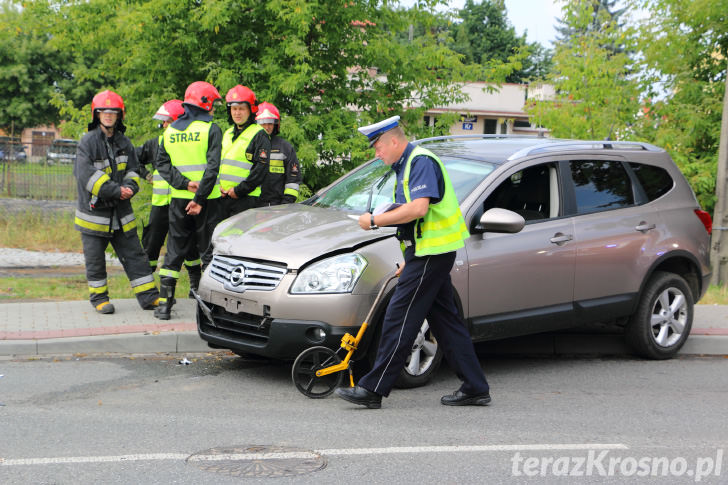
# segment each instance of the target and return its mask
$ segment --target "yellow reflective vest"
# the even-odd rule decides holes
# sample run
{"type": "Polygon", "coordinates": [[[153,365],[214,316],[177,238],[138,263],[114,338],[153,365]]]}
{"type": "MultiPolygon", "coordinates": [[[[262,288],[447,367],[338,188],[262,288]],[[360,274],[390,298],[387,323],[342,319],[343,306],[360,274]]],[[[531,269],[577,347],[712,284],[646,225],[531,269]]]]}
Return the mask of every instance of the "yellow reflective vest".
{"type": "MultiPolygon", "coordinates": [[[[464,240],[470,236],[464,221],[455,192],[443,163],[435,154],[417,145],[412,151],[406,162],[402,181],[404,195],[407,202],[411,202],[409,183],[411,164],[415,157],[425,155],[436,161],[442,173],[444,184],[444,193],[442,199],[436,203],[430,203],[428,211],[423,218],[416,221],[415,230],[415,256],[423,256],[441,254],[454,251],[464,246],[464,240]]],[[[396,180],[393,194],[396,194],[397,184],[396,180]]]]}
{"type": "MultiPolygon", "coordinates": [[[[181,131],[176,129],[171,125],[166,128],[164,135],[164,147],[171,160],[171,164],[185,177],[194,182],[200,182],[207,167],[207,154],[209,133],[212,123],[200,121],[193,121],[186,129],[181,131]]],[[[195,195],[192,191],[171,188],[171,198],[193,199],[195,195]]],[[[207,199],[212,199],[221,197],[219,184],[216,183],[207,199]]]]}
{"type": "MultiPolygon", "coordinates": [[[[253,162],[247,159],[246,153],[247,149],[255,135],[259,132],[264,130],[261,125],[255,124],[251,124],[233,141],[233,135],[234,127],[231,127],[223,134],[221,163],[219,175],[219,180],[220,188],[226,191],[238,185],[242,182],[247,179],[253,166],[253,162]]],[[[261,188],[257,187],[246,195],[258,197],[261,193],[261,188]]]]}

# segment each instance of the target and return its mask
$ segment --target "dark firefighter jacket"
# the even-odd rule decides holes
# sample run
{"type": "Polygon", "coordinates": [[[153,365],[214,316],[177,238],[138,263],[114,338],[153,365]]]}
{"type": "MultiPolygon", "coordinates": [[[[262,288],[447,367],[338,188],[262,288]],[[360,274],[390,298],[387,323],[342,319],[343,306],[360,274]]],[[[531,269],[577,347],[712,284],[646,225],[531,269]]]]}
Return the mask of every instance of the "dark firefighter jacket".
{"type": "Polygon", "coordinates": [[[139,190],[138,163],[133,145],[124,134],[115,129],[114,135],[109,139],[98,126],[86,134],[79,143],[73,173],[77,180],[78,202],[74,223],[76,229],[87,234],[108,237],[112,237],[112,230],[120,229],[129,234],[136,231],[136,223],[130,199],[120,200],[122,186],[130,187],[135,195],[139,190]]]}
{"type": "Polygon", "coordinates": [[[276,134],[271,137],[270,169],[263,182],[261,192],[261,201],[273,205],[284,203],[294,203],[297,199],[302,176],[298,159],[294,148],[288,141],[276,134]]]}

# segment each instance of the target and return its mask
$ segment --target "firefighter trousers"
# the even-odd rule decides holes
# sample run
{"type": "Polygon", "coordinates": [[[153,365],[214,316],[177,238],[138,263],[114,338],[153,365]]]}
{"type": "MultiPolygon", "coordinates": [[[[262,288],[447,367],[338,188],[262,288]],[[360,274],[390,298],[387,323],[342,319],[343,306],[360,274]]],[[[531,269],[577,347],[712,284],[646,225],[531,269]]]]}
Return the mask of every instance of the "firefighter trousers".
{"type": "MultiPolygon", "coordinates": [[[[161,249],[163,246],[169,230],[169,205],[159,206],[153,205],[150,212],[148,224],[143,228],[142,235],[142,244],[149,260],[152,271],[156,270],[161,249]]],[[[195,244],[185,258],[184,264],[189,271],[195,271],[199,272],[199,267],[201,263],[199,253],[195,244]]]]}
{"type": "Polygon", "coordinates": [[[186,213],[185,209],[190,200],[178,198],[172,198],[169,207],[169,233],[167,239],[167,249],[160,275],[163,284],[174,286],[179,276],[179,272],[186,256],[192,251],[198,251],[201,256],[203,268],[211,261],[212,251],[210,240],[215,227],[219,219],[219,199],[208,199],[202,207],[200,214],[193,216],[186,213]]]}
{"type": "Polygon", "coordinates": [[[249,209],[258,207],[259,197],[250,196],[246,196],[236,199],[229,197],[225,197],[221,198],[221,209],[220,220],[226,219],[244,211],[249,209]]]}
{"type": "Polygon", "coordinates": [[[126,234],[120,230],[114,230],[110,238],[81,233],[84,253],[86,272],[90,295],[90,303],[96,307],[100,304],[109,301],[105,251],[110,243],[122,264],[140,306],[145,309],[152,308],[159,295],[147,257],[139,241],[136,231],[126,234]]]}
{"type": "Polygon", "coordinates": [[[405,265],[386,311],[382,326],[380,342],[375,362],[371,370],[358,381],[359,386],[383,396],[388,396],[412,351],[412,347],[425,318],[438,344],[442,349],[445,359],[463,383],[460,390],[467,394],[478,394],[490,391],[489,387],[473,346],[470,335],[456,307],[450,274],[455,258],[455,252],[423,257],[414,257],[414,245],[405,250],[405,265]]]}

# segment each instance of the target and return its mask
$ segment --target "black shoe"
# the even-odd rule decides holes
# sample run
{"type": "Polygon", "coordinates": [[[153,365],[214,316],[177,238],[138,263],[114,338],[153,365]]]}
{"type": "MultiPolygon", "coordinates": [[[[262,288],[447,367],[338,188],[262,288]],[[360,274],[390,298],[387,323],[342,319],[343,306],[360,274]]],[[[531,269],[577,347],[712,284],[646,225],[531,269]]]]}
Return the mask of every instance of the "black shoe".
{"type": "Polygon", "coordinates": [[[459,389],[452,394],[441,397],[441,404],[445,405],[456,406],[474,405],[477,406],[488,406],[491,402],[491,398],[488,392],[470,395],[464,393],[459,389]]]}
{"type": "Polygon", "coordinates": [[[381,408],[381,402],[382,396],[361,387],[357,385],[353,388],[349,387],[341,387],[336,389],[335,394],[339,397],[347,401],[358,405],[362,405],[372,409],[377,409],[381,408]]]}

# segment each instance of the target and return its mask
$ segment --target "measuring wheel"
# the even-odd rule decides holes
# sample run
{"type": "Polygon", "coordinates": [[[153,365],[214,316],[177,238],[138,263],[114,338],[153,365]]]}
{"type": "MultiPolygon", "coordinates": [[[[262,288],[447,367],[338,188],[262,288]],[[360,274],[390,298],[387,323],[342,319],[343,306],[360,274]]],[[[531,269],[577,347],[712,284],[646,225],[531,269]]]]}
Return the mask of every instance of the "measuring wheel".
{"type": "Polygon", "coordinates": [[[303,394],[311,398],[322,398],[329,395],[340,385],[343,376],[341,372],[337,372],[319,377],[316,376],[316,371],[328,367],[341,363],[341,358],[333,351],[327,347],[317,346],[308,349],[302,352],[295,360],[292,369],[292,380],[297,389],[303,394]]]}

